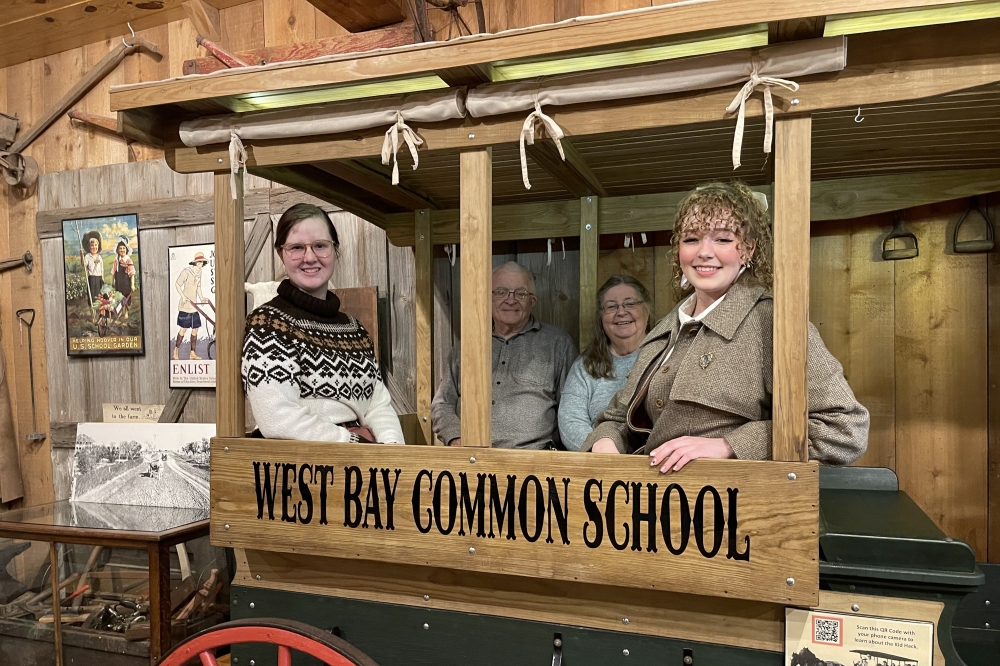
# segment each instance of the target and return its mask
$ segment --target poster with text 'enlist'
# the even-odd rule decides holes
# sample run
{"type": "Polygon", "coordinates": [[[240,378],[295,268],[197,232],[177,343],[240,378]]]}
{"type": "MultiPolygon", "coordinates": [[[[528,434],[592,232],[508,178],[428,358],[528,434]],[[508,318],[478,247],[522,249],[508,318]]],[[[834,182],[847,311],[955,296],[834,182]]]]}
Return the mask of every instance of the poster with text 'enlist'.
{"type": "Polygon", "coordinates": [[[848,614],[787,608],[785,631],[785,663],[789,666],[932,666],[934,627],[933,623],[848,614]]]}
{"type": "Polygon", "coordinates": [[[200,244],[168,247],[170,298],[170,315],[169,371],[171,388],[214,388],[216,384],[216,364],[215,257],[214,244],[200,244]]]}

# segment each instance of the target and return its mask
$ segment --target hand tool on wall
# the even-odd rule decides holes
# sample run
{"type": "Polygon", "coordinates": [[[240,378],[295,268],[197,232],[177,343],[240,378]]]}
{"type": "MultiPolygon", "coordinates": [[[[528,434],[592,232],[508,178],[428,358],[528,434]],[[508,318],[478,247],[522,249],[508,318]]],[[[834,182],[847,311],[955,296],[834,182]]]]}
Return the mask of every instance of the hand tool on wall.
{"type": "Polygon", "coordinates": [[[958,253],[982,253],[992,251],[995,245],[994,225],[986,209],[980,206],[978,197],[971,197],[969,206],[959,219],[954,228],[953,237],[953,252],[958,253]],[[980,216],[985,224],[986,238],[964,240],[959,240],[960,231],[965,224],[975,219],[975,215],[980,216]],[[971,212],[973,216],[969,217],[971,212]]]}
{"type": "Polygon", "coordinates": [[[35,310],[28,308],[16,310],[16,315],[21,325],[26,325],[28,329],[28,346],[29,376],[31,396],[32,420],[32,427],[34,431],[25,437],[30,441],[40,441],[46,439],[46,434],[39,432],[38,433],[34,384],[33,364],[32,328],[35,317],[35,310]]]}
{"type": "Polygon", "coordinates": [[[0,273],[14,268],[23,267],[27,273],[31,273],[33,266],[33,257],[30,252],[26,252],[20,257],[16,257],[0,260],[0,273]]]}
{"type": "Polygon", "coordinates": [[[117,67],[126,56],[141,50],[146,51],[159,61],[162,57],[157,46],[133,33],[131,37],[125,38],[117,45],[61,98],[54,107],[44,114],[28,131],[23,134],[7,148],[0,150],[0,167],[6,181],[9,185],[28,189],[34,184],[38,176],[38,165],[34,158],[22,154],[48,127],[117,67]]]}
{"type": "Polygon", "coordinates": [[[882,246],[882,256],[883,260],[892,261],[915,258],[919,255],[918,242],[916,236],[905,227],[903,211],[896,211],[895,216],[895,222],[892,231],[883,239],[882,246]],[[895,239],[912,240],[912,247],[890,248],[889,243],[895,239]]]}

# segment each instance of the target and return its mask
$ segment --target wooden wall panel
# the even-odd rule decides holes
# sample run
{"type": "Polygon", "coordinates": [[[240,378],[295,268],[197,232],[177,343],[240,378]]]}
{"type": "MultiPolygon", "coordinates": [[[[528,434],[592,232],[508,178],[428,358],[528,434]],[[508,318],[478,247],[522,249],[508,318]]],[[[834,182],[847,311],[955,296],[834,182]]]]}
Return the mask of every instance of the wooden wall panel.
{"type": "Polygon", "coordinates": [[[317,9],[306,0],[265,0],[263,9],[265,46],[269,47],[302,43],[316,40],[316,17],[317,9]]]}
{"type": "MultiPolygon", "coordinates": [[[[988,330],[989,344],[988,410],[989,437],[988,464],[988,562],[1000,562],[1000,350],[997,345],[1000,338],[1000,253],[992,252],[987,255],[988,330]]],[[[1000,221],[1000,194],[994,193],[984,201],[993,221],[1000,221]]]]}
{"type": "Polygon", "coordinates": [[[841,361],[846,376],[857,398],[869,409],[871,420],[868,449],[856,465],[895,467],[895,367],[894,344],[894,263],[881,260],[881,240],[891,228],[891,218],[879,217],[813,225],[811,248],[812,262],[811,281],[810,319],[817,327],[827,347],[841,361]]]}
{"type": "Polygon", "coordinates": [[[220,10],[222,45],[232,52],[263,48],[265,44],[264,29],[264,0],[254,0],[247,3],[220,10]]]}
{"type": "Polygon", "coordinates": [[[919,208],[908,225],[920,241],[920,257],[898,262],[895,267],[896,330],[895,353],[896,364],[897,468],[901,485],[947,534],[966,540],[975,550],[979,560],[986,558],[987,428],[986,256],[981,254],[955,255],[950,252],[950,231],[965,202],[919,208]]]}

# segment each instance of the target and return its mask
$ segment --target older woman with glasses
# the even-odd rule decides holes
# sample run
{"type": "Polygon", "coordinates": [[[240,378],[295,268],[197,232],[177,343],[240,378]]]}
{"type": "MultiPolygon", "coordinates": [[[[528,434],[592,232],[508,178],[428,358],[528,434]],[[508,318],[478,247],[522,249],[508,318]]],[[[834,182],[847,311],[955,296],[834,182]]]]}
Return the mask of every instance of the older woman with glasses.
{"type": "Polygon", "coordinates": [[[627,275],[614,275],[601,286],[597,294],[592,341],[571,367],[562,395],[558,413],[559,429],[563,445],[570,450],[579,450],[611,399],[623,386],[638,355],[638,350],[651,326],[650,296],[645,287],[636,279],[627,275]]]}
{"type": "Polygon", "coordinates": [[[278,287],[278,296],[252,312],[247,320],[242,365],[244,387],[260,432],[264,437],[315,441],[403,443],[400,422],[390,403],[390,396],[381,379],[371,337],[356,319],[341,311],[339,298],[327,288],[339,255],[338,234],[328,215],[319,207],[307,204],[295,204],[282,215],[276,228],[275,245],[288,276],[278,287]]]}

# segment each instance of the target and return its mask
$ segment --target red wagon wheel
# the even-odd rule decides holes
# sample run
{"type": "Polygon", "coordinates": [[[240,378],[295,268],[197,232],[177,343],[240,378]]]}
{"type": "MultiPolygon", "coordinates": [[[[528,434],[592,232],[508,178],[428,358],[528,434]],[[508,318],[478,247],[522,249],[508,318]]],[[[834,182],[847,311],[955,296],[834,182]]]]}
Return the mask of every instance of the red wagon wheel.
{"type": "Polygon", "coordinates": [[[276,645],[278,650],[277,666],[291,666],[293,650],[313,657],[330,666],[378,666],[375,662],[362,652],[342,639],[304,623],[280,619],[261,619],[257,620],[241,620],[224,623],[190,637],[171,650],[160,662],[160,666],[182,666],[200,660],[201,666],[217,666],[215,654],[218,648],[235,644],[252,643],[262,643],[276,645]]]}

